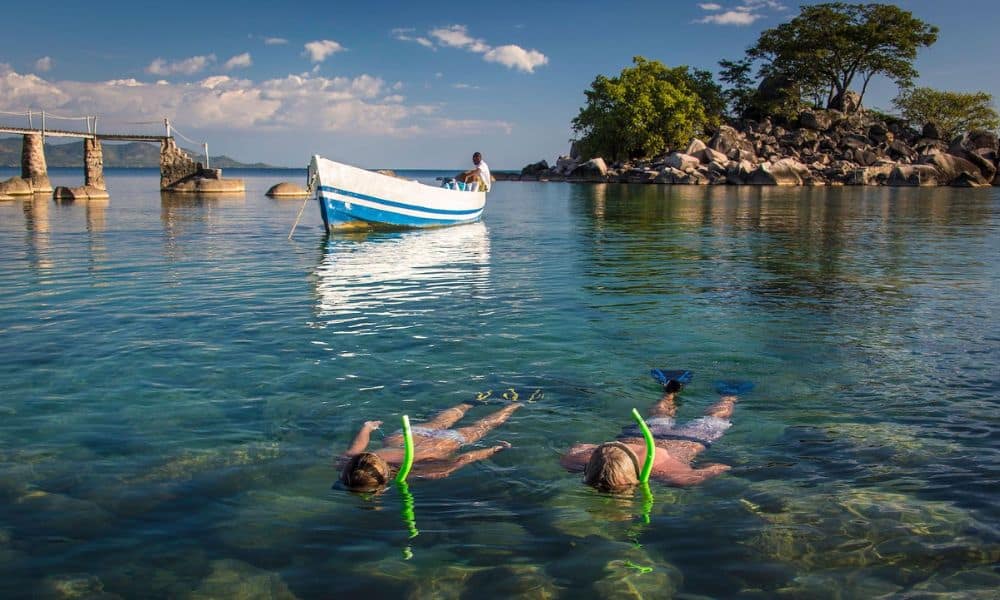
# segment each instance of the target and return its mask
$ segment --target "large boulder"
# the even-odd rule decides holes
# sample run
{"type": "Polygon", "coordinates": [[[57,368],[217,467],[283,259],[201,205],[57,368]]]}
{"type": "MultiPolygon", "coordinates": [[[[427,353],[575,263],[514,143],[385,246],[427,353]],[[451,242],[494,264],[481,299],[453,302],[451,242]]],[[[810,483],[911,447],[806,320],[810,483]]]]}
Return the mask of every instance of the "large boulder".
{"type": "Polygon", "coordinates": [[[892,169],[886,182],[886,185],[895,187],[928,186],[935,186],[939,185],[939,173],[932,165],[920,164],[918,165],[898,165],[892,169]]]}
{"type": "Polygon", "coordinates": [[[888,156],[893,159],[910,161],[916,157],[916,152],[908,145],[903,141],[899,139],[895,139],[888,145],[887,152],[888,156]]]}
{"type": "Polygon", "coordinates": [[[664,164],[669,167],[684,171],[695,169],[700,165],[700,158],[683,153],[675,152],[667,156],[664,160],[664,164]]]}
{"type": "Polygon", "coordinates": [[[925,156],[945,152],[948,150],[948,145],[941,140],[924,137],[919,139],[913,144],[913,148],[919,156],[925,156]]]}
{"type": "Polygon", "coordinates": [[[569,177],[574,180],[595,181],[604,181],[608,172],[608,168],[603,158],[598,157],[591,159],[584,163],[579,165],[570,172],[569,177]]]}
{"type": "Polygon", "coordinates": [[[953,187],[965,187],[969,188],[986,187],[990,185],[988,181],[983,180],[978,174],[973,175],[967,172],[961,172],[956,178],[951,181],[949,185],[953,187]]]}
{"type": "Polygon", "coordinates": [[[753,164],[748,161],[734,161],[728,163],[726,171],[726,182],[735,185],[742,185],[746,183],[754,169],[753,164]]]}
{"type": "Polygon", "coordinates": [[[805,110],[800,113],[799,118],[799,123],[802,128],[815,131],[826,131],[830,129],[833,123],[833,119],[828,111],[821,111],[805,110]]]}
{"type": "Polygon", "coordinates": [[[808,167],[792,159],[782,159],[772,163],[763,163],[751,173],[747,180],[747,184],[756,185],[800,186],[803,182],[803,175],[809,176],[808,167]]]}
{"type": "Polygon", "coordinates": [[[728,162],[729,159],[726,154],[720,152],[707,147],[702,149],[700,153],[694,156],[699,157],[703,163],[708,164],[715,162],[724,164],[728,162]]]}
{"type": "Polygon", "coordinates": [[[928,122],[923,126],[922,131],[921,137],[936,140],[940,140],[942,137],[939,126],[933,122],[928,122]]]}
{"type": "Polygon", "coordinates": [[[554,170],[558,174],[563,175],[567,175],[577,167],[579,163],[578,159],[571,156],[558,156],[554,170]]]}
{"type": "Polygon", "coordinates": [[[983,155],[996,155],[993,152],[985,149],[978,149],[963,153],[961,156],[973,164],[979,169],[980,173],[986,181],[991,181],[997,173],[997,169],[996,162],[990,157],[983,155]]]}
{"type": "Polygon", "coordinates": [[[978,181],[984,184],[988,183],[983,178],[978,167],[966,159],[946,153],[939,153],[923,157],[920,161],[921,164],[930,165],[937,169],[940,175],[939,183],[943,185],[947,185],[964,173],[971,177],[972,181],[978,181]]]}
{"type": "Polygon", "coordinates": [[[848,90],[834,97],[830,104],[831,108],[837,109],[849,114],[857,113],[861,108],[861,96],[856,92],[848,90]]]}
{"type": "Polygon", "coordinates": [[[984,149],[991,150],[995,152],[1000,151],[1000,144],[997,133],[991,131],[981,130],[973,130],[963,136],[963,145],[966,149],[971,150],[984,149]]]}
{"type": "Polygon", "coordinates": [[[705,143],[698,138],[693,139],[684,152],[684,154],[695,156],[702,152],[706,147],[705,143]]]}
{"type": "Polygon", "coordinates": [[[308,191],[304,188],[297,184],[289,182],[281,182],[271,187],[266,193],[267,196],[274,198],[292,198],[296,197],[301,198],[309,195],[308,191]]]}
{"type": "Polygon", "coordinates": [[[753,154],[754,150],[753,144],[734,128],[729,126],[722,126],[716,134],[711,139],[708,143],[707,147],[720,152],[728,156],[733,150],[743,150],[753,154]]]}
{"type": "Polygon", "coordinates": [[[53,192],[53,199],[61,201],[66,201],[70,202],[80,200],[89,200],[93,199],[97,200],[108,199],[110,196],[107,190],[91,186],[70,187],[58,186],[53,192]]]}
{"type": "Polygon", "coordinates": [[[867,135],[874,143],[878,144],[889,143],[893,141],[895,136],[884,123],[873,123],[868,129],[867,135]]]}
{"type": "Polygon", "coordinates": [[[537,177],[549,170],[549,166],[546,160],[542,160],[525,166],[521,171],[521,176],[537,177]]]}
{"type": "Polygon", "coordinates": [[[34,191],[31,181],[18,177],[13,177],[0,183],[0,194],[10,196],[32,195],[34,191]]]}

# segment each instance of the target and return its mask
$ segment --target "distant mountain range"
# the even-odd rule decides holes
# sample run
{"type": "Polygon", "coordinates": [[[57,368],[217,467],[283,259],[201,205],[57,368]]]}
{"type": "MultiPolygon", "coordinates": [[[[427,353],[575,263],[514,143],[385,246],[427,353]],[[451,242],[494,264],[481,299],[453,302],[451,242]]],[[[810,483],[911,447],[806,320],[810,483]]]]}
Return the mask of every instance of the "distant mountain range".
{"type": "MultiPolygon", "coordinates": [[[[113,143],[103,142],[104,167],[159,168],[160,144],[145,142],[113,143]]],[[[83,167],[83,140],[74,142],[59,144],[46,143],[44,151],[47,165],[51,167],[83,167]]],[[[22,137],[0,139],[0,167],[20,167],[21,159],[22,137]]],[[[274,168],[266,163],[242,163],[223,155],[210,157],[210,166],[214,168],[274,168]]],[[[193,160],[203,161],[203,155],[196,151],[184,149],[193,160]]]]}

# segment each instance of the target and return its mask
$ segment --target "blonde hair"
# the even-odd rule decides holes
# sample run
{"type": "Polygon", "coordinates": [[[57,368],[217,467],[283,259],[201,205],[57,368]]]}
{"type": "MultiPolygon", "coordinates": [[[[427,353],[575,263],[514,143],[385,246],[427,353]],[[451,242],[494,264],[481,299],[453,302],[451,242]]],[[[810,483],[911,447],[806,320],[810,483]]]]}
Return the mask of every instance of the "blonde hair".
{"type": "Polygon", "coordinates": [[[607,442],[594,449],[584,471],[584,480],[586,484],[602,491],[615,491],[625,489],[639,483],[640,466],[637,456],[626,444],[619,442],[607,442]]]}
{"type": "Polygon", "coordinates": [[[341,474],[341,481],[347,488],[357,491],[371,491],[380,489],[388,483],[390,472],[389,464],[377,454],[369,452],[365,452],[353,456],[344,467],[341,474]]]}

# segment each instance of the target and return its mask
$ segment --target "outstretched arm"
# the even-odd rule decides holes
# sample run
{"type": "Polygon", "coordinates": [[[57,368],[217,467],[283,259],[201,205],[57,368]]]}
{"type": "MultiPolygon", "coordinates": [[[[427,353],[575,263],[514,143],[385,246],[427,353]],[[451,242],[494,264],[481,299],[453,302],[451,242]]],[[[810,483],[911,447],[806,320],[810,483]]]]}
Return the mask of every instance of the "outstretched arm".
{"type": "Polygon", "coordinates": [[[341,457],[344,458],[350,458],[365,451],[370,441],[370,433],[382,425],[382,421],[366,421],[360,429],[351,444],[341,457]]]}
{"type": "Polygon", "coordinates": [[[460,455],[450,461],[441,461],[420,463],[414,466],[413,474],[418,477],[426,479],[441,479],[446,477],[463,466],[482,460],[511,447],[508,442],[501,442],[497,445],[489,448],[470,451],[460,455]]]}
{"type": "Polygon", "coordinates": [[[653,475],[655,479],[667,484],[684,487],[699,484],[705,481],[731,469],[730,465],[718,464],[708,464],[700,469],[688,469],[685,471],[673,471],[665,473],[659,473],[654,471],[653,475]]]}

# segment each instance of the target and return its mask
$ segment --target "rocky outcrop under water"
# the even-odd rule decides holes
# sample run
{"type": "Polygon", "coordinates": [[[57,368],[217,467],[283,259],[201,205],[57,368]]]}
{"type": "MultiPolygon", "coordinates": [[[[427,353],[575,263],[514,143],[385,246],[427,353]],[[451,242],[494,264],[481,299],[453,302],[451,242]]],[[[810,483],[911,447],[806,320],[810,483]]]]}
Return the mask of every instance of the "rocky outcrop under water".
{"type": "Polygon", "coordinates": [[[972,131],[949,141],[943,140],[937,127],[930,123],[920,131],[864,112],[848,114],[833,110],[809,110],[801,112],[792,127],[775,126],[770,119],[742,122],[739,129],[724,125],[706,142],[695,138],[687,147],[655,158],[608,165],[603,158],[582,159],[573,147],[569,156],[560,156],[551,167],[545,160],[525,166],[520,173],[497,173],[497,178],[507,180],[642,183],[710,185],[722,184],[741,185],[816,186],[834,185],[942,186],[969,187],[1000,186],[998,134],[988,131],[972,131]]]}

